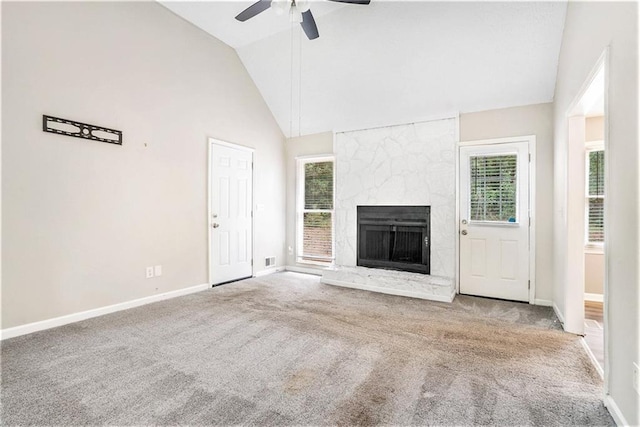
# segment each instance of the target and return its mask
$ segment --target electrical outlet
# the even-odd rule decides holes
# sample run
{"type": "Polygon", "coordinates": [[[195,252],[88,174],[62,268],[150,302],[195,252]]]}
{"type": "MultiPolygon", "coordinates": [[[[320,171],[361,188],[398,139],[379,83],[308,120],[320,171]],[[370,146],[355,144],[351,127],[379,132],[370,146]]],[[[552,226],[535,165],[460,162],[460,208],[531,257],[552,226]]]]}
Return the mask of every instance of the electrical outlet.
{"type": "Polygon", "coordinates": [[[640,368],[638,364],[637,363],[633,363],[633,386],[635,390],[639,395],[640,393],[639,378],[639,374],[640,368]]]}
{"type": "Polygon", "coordinates": [[[152,267],[147,267],[146,270],[146,278],[153,278],[154,276],[154,268],[152,267]]]}
{"type": "Polygon", "coordinates": [[[160,265],[156,265],[154,268],[154,276],[156,276],[157,277],[162,275],[162,266],[160,265]]]}

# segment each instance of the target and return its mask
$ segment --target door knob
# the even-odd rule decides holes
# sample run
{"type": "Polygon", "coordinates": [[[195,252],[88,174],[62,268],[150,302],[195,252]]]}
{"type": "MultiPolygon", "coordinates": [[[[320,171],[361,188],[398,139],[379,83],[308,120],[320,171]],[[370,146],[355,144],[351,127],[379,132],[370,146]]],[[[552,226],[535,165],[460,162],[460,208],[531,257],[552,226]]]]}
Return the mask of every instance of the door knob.
{"type": "Polygon", "coordinates": [[[213,223],[212,226],[214,228],[218,228],[219,226],[219,224],[215,223],[213,223]]]}
{"type": "Polygon", "coordinates": [[[461,233],[463,235],[467,235],[467,230],[462,230],[461,233]]]}

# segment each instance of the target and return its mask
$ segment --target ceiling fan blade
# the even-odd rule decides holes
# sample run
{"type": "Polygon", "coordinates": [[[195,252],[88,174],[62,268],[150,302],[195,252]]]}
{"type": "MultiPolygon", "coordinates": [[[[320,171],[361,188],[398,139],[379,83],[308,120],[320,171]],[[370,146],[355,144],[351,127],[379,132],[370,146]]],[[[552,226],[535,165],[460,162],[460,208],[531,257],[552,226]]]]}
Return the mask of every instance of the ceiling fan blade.
{"type": "Polygon", "coordinates": [[[271,0],[260,0],[250,6],[235,17],[236,20],[243,22],[255,16],[269,8],[271,4],[271,0]]]}
{"type": "Polygon", "coordinates": [[[303,22],[302,20],[301,24],[303,29],[309,40],[315,39],[319,37],[319,33],[316,25],[315,20],[310,10],[306,10],[308,11],[302,13],[303,22]]]}
{"type": "Polygon", "coordinates": [[[356,4],[362,5],[366,5],[370,4],[370,0],[329,0],[331,1],[343,3],[356,4]]]}

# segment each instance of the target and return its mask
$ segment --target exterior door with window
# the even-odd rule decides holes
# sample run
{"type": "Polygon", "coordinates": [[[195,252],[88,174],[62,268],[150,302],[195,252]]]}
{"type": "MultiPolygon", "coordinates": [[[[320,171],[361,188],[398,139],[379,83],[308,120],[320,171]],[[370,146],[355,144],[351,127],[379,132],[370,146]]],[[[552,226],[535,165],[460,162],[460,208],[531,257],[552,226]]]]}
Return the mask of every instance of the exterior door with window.
{"type": "Polygon", "coordinates": [[[521,142],[462,146],[460,151],[460,293],[529,302],[529,143],[521,142]]]}
{"type": "Polygon", "coordinates": [[[249,149],[242,147],[235,148],[229,144],[219,144],[211,141],[210,160],[211,175],[210,190],[211,216],[210,221],[211,232],[210,237],[210,275],[211,285],[219,284],[252,276],[252,164],[253,152],[249,149]]]}

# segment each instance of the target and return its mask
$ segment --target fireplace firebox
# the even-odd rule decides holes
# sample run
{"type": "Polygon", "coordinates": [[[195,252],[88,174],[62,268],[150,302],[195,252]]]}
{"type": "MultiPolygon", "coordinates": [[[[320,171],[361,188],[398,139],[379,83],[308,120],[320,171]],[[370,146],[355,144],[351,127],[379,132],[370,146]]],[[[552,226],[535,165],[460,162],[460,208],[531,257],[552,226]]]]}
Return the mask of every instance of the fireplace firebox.
{"type": "Polygon", "coordinates": [[[357,266],[380,268],[430,274],[430,206],[357,206],[357,237],[358,241],[357,252],[357,266]]]}

